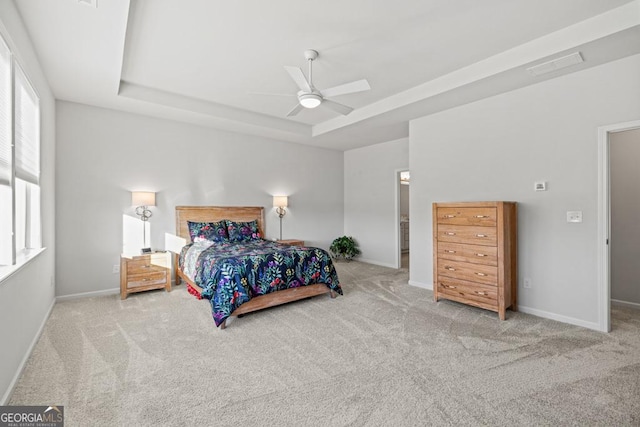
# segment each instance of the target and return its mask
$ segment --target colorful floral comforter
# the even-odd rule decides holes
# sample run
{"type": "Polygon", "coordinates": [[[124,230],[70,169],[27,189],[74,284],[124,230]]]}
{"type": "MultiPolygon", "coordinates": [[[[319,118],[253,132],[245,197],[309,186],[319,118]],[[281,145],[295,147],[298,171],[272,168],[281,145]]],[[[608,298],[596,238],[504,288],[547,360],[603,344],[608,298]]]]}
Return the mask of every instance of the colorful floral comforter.
{"type": "Polygon", "coordinates": [[[255,296],[289,288],[321,283],[325,284],[337,293],[342,294],[337,274],[330,257],[327,252],[319,248],[287,246],[262,239],[255,239],[243,242],[219,242],[201,241],[185,246],[182,251],[179,262],[182,271],[203,290],[200,296],[210,300],[215,323],[217,327],[232,314],[235,309],[255,296]]]}

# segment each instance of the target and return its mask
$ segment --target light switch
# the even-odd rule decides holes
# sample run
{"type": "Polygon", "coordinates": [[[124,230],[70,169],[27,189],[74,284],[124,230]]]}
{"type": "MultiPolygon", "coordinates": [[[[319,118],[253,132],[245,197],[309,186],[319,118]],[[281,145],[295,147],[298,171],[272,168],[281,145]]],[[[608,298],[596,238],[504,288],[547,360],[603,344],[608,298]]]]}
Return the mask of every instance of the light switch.
{"type": "Polygon", "coordinates": [[[582,211],[567,211],[567,222],[572,223],[581,223],[582,221],[582,211]]]}

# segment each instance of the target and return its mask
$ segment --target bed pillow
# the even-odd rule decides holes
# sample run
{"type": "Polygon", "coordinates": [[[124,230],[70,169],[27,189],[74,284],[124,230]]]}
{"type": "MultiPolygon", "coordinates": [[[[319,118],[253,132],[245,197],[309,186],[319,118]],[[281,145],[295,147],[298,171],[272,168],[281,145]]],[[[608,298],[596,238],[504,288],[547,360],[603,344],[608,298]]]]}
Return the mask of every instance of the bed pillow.
{"type": "Polygon", "coordinates": [[[207,240],[215,242],[221,242],[229,239],[229,237],[225,220],[217,222],[194,222],[188,221],[189,232],[192,242],[195,242],[199,240],[207,240]]]}
{"type": "Polygon", "coordinates": [[[229,220],[226,220],[226,223],[229,236],[229,240],[237,242],[246,241],[261,238],[258,228],[257,220],[246,222],[237,222],[229,220]]]}

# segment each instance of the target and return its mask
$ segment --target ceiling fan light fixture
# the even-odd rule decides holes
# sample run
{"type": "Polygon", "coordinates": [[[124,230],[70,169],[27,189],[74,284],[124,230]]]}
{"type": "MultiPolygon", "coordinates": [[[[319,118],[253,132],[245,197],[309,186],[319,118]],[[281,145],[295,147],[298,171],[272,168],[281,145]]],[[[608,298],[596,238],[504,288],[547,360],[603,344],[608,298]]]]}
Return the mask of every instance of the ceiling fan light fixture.
{"type": "Polygon", "coordinates": [[[309,65],[309,73],[307,78],[299,67],[287,66],[284,67],[291,78],[300,89],[297,93],[298,103],[286,115],[286,117],[292,117],[298,114],[304,109],[313,109],[321,105],[345,116],[352,112],[353,108],[339,103],[330,99],[333,96],[344,95],[363,91],[371,89],[369,83],[364,79],[329,88],[321,91],[315,88],[312,78],[312,62],[320,56],[316,50],[308,50],[304,53],[309,65]]]}
{"type": "Polygon", "coordinates": [[[313,93],[308,93],[306,94],[302,94],[298,97],[300,105],[306,108],[313,109],[320,105],[322,101],[322,97],[320,95],[313,93]]]}

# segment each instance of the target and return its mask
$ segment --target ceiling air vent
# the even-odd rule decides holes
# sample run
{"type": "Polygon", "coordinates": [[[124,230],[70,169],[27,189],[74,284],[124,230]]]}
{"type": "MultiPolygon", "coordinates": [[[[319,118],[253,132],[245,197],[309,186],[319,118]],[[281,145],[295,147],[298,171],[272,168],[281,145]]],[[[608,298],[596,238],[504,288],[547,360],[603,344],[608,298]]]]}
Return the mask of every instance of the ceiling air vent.
{"type": "Polygon", "coordinates": [[[526,70],[531,74],[535,76],[546,74],[552,72],[574,65],[584,62],[580,52],[576,52],[529,68],[526,70]]]}
{"type": "Polygon", "coordinates": [[[77,0],[79,4],[81,4],[94,7],[95,8],[97,8],[97,0],[77,0]]]}

